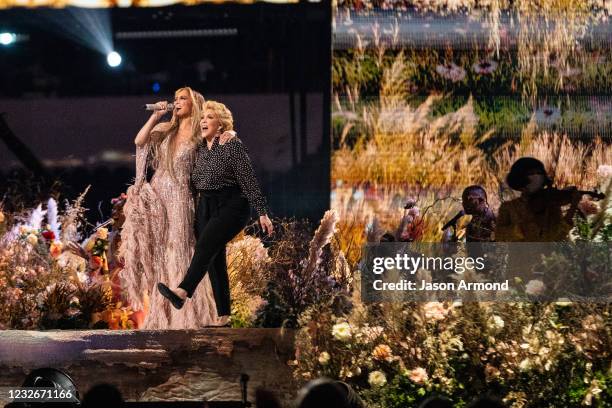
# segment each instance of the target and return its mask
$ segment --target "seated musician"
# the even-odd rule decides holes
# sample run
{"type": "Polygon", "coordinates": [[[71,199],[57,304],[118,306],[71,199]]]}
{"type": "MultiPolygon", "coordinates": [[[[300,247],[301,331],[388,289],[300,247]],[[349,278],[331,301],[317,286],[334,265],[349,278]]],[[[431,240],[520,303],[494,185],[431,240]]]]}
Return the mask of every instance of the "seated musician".
{"type": "Polygon", "coordinates": [[[575,187],[562,190],[554,188],[542,162],[532,157],[522,157],[513,164],[506,179],[508,185],[513,189],[521,192],[521,197],[502,203],[498,213],[495,234],[496,241],[503,242],[557,242],[567,240],[569,232],[573,226],[572,219],[583,192],[578,191],[575,187]],[[564,212],[563,207],[570,205],[568,210],[564,212]]]}

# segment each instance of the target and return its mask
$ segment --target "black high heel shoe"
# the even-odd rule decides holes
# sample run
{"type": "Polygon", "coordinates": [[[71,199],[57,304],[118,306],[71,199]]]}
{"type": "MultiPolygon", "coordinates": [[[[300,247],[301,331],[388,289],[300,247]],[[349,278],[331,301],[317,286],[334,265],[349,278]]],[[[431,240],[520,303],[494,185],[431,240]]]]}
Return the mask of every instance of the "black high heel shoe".
{"type": "Polygon", "coordinates": [[[176,309],[181,309],[183,306],[185,301],[182,299],[177,295],[168,287],[166,285],[162,283],[158,283],[157,288],[161,295],[168,299],[171,303],[176,309]]]}

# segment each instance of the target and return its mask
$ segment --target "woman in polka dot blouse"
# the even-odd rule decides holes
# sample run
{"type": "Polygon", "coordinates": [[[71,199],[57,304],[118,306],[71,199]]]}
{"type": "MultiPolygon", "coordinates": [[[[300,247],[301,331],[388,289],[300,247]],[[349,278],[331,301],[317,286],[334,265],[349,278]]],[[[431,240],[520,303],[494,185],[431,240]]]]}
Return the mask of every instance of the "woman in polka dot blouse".
{"type": "Polygon", "coordinates": [[[247,224],[250,217],[249,203],[257,211],[263,231],[269,235],[273,233],[273,226],[268,216],[268,207],[260,189],[246,148],[236,136],[223,145],[219,144],[219,136],[224,132],[233,130],[233,121],[232,114],[226,106],[214,101],[207,101],[204,106],[202,119],[200,123],[204,141],[198,149],[192,177],[192,183],[200,197],[196,214],[196,226],[197,242],[195,252],[186,275],[177,288],[171,289],[162,283],[158,283],[158,289],[176,308],[180,309],[188,297],[192,296],[198,285],[208,271],[213,290],[218,314],[225,323],[229,320],[230,310],[230,298],[225,247],[247,224]]]}

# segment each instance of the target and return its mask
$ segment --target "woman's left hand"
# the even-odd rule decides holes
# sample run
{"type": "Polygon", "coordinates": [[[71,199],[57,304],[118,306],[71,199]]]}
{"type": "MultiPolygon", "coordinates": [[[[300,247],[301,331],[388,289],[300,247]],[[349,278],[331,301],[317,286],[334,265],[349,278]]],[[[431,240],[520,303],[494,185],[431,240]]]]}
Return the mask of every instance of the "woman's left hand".
{"type": "Polygon", "coordinates": [[[236,137],[236,132],[232,130],[230,131],[226,131],[220,136],[219,141],[219,145],[223,145],[231,140],[236,137]]]}
{"type": "Polygon", "coordinates": [[[269,215],[264,215],[259,217],[259,221],[263,231],[268,235],[271,235],[274,231],[272,222],[271,221],[268,216],[269,215]]]}

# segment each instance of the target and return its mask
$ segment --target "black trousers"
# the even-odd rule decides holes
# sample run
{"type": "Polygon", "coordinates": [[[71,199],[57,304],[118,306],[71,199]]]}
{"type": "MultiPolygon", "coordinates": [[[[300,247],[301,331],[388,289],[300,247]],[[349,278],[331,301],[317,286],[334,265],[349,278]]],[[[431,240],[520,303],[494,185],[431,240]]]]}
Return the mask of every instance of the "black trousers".
{"type": "Polygon", "coordinates": [[[247,224],[250,217],[250,208],[247,199],[242,196],[238,187],[212,191],[200,191],[200,198],[197,206],[195,227],[197,240],[194,255],[185,277],[178,287],[187,291],[188,297],[192,297],[197,286],[208,271],[219,317],[231,314],[230,300],[230,291],[226,260],[226,244],[234,238],[247,224]]]}

